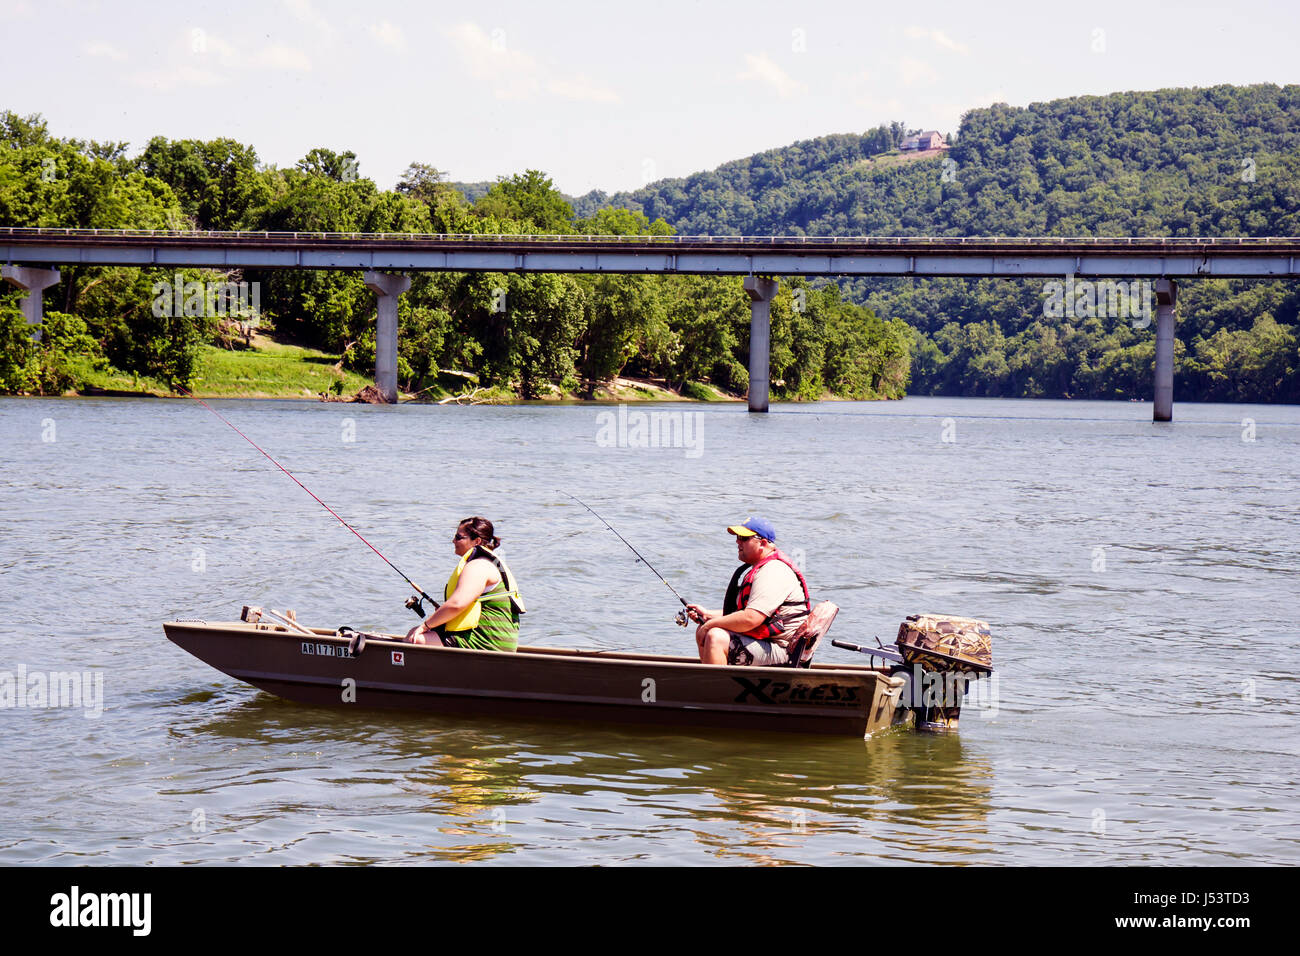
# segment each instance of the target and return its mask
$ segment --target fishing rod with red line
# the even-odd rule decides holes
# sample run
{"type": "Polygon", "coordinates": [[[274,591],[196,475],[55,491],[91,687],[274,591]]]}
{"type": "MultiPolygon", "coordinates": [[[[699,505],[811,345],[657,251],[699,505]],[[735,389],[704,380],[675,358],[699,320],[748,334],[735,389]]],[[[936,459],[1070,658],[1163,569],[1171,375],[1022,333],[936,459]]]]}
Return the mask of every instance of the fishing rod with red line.
{"type": "Polygon", "coordinates": [[[295,476],[231,422],[204,401],[183,386],[175,385],[177,389],[203,406],[238,434],[306,492],[405,580],[418,594],[407,599],[406,606],[423,618],[427,613],[423,608],[423,601],[428,600],[436,609],[440,604],[427,593],[344,519],[340,516],[295,476]]]}

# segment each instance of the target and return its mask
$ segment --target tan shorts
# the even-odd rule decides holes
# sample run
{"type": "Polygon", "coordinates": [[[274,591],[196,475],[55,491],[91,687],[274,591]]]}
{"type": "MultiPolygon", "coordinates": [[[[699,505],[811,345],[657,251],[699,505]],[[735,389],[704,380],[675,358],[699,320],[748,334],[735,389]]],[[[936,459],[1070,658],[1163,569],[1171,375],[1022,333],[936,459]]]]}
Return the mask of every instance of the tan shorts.
{"type": "Polygon", "coordinates": [[[787,666],[790,659],[785,647],[771,640],[760,640],[730,631],[730,640],[727,657],[727,664],[739,666],[787,666]]]}

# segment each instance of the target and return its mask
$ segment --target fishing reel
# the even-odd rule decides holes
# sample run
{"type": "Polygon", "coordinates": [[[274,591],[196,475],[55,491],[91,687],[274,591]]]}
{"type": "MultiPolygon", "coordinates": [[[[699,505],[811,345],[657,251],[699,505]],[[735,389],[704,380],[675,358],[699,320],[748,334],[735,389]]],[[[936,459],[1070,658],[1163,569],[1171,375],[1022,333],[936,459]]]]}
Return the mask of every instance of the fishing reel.
{"type": "Polygon", "coordinates": [[[688,623],[688,616],[687,612],[684,608],[679,610],[678,610],[675,616],[675,620],[678,626],[682,627],[686,627],[688,623]]]}
{"type": "Polygon", "coordinates": [[[426,617],[428,613],[424,607],[425,595],[411,595],[405,602],[404,607],[410,609],[422,619],[426,617]]]}

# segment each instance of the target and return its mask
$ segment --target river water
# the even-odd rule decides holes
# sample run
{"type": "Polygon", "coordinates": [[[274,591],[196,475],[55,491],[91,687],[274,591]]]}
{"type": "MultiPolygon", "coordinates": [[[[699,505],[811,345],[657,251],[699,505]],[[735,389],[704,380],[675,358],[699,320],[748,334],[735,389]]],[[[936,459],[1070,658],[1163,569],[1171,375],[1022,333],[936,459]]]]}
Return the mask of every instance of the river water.
{"type": "MultiPolygon", "coordinates": [[[[565,491],[597,509],[691,600],[717,606],[736,558],[724,526],[761,513],[775,524],[781,546],[802,560],[815,596],[842,606],[832,637],[891,641],[904,615],[937,610],[989,621],[998,681],[949,737],[896,732],[863,741],[444,718],[295,706],[224,676],[165,640],[162,620],[234,620],[242,603],[294,609],[308,625],[403,629],[412,624],[401,579],[234,432],[194,401],[0,399],[0,673],[88,672],[103,684],[71,707],[11,706],[0,711],[0,863],[303,863],[469,861],[521,864],[745,863],[1294,864],[1300,861],[1298,650],[1300,634],[1300,408],[1178,404],[1175,424],[1152,425],[1149,404],[914,398],[898,403],[779,405],[762,417],[733,405],[636,406],[627,412],[596,406],[378,407],[276,401],[212,403],[428,589],[452,568],[455,521],[475,513],[492,518],[528,600],[523,643],[689,653],[694,641],[672,623],[674,597],[565,491]],[[686,413],[678,447],[640,447],[637,412],[686,413]]],[[[826,646],[818,659],[862,664],[863,657],[826,646]]]]}

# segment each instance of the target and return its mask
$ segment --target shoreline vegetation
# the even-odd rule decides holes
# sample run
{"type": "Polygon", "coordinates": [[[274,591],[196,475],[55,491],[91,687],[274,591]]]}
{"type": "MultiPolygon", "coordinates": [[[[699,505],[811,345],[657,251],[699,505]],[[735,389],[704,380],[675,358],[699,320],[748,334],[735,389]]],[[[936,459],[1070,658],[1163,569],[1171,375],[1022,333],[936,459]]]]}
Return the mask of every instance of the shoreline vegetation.
{"type": "MultiPolygon", "coordinates": [[[[296,399],[345,403],[364,402],[375,392],[371,379],[343,367],[342,356],[285,341],[272,334],[253,333],[247,347],[237,350],[207,345],[199,351],[197,376],[189,389],[197,398],[266,399],[277,400],[296,399]]],[[[617,377],[597,384],[583,393],[552,388],[536,399],[523,400],[507,388],[479,386],[474,375],[454,370],[439,370],[439,383],[417,391],[399,391],[399,403],[445,404],[449,405],[516,404],[531,402],[602,404],[633,402],[742,402],[746,396],[728,393],[710,385],[692,382],[683,390],[662,381],[617,377]]],[[[83,385],[47,397],[79,398],[110,397],[175,398],[184,396],[157,378],[129,374],[110,368],[87,368],[83,385]]]]}

